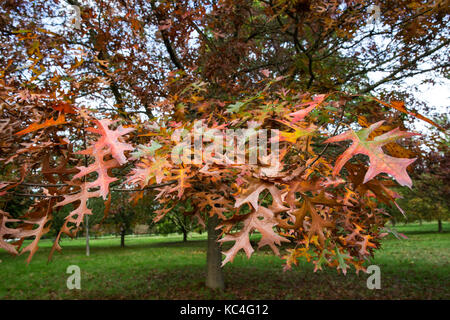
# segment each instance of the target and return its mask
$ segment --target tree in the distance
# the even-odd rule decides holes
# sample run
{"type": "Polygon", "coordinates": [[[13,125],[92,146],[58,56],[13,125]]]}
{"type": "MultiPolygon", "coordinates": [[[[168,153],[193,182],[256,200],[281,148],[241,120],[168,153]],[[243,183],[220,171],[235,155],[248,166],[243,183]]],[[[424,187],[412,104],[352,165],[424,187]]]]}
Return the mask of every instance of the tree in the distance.
{"type": "Polygon", "coordinates": [[[164,216],[165,221],[159,221],[160,216],[159,218],[156,214],[154,221],[157,220],[155,224],[155,229],[158,234],[162,234],[177,233],[182,234],[183,238],[183,242],[187,242],[189,233],[200,230],[205,227],[203,220],[191,216],[194,209],[189,200],[182,202],[178,202],[173,208],[173,209],[164,216]]]}
{"type": "Polygon", "coordinates": [[[151,221],[150,217],[152,216],[154,208],[154,204],[151,200],[151,198],[146,198],[139,203],[134,205],[129,202],[129,195],[125,192],[112,192],[111,203],[107,203],[108,208],[103,210],[107,210],[106,216],[103,217],[94,227],[97,231],[105,230],[112,231],[120,236],[120,246],[124,249],[126,236],[133,233],[134,229],[137,225],[148,225],[151,221]]]}
{"type": "MultiPolygon", "coordinates": [[[[450,192],[450,143],[449,136],[441,133],[436,129],[430,137],[424,138],[425,146],[430,150],[419,158],[416,171],[413,177],[416,187],[415,189],[402,191],[403,199],[399,200],[400,206],[404,209],[406,214],[403,218],[409,221],[419,220],[420,221],[437,221],[437,231],[442,233],[443,229],[442,222],[450,220],[450,208],[449,204],[450,192]]],[[[439,120],[437,120],[442,127],[448,130],[450,127],[448,119],[444,116],[439,120]]]]}

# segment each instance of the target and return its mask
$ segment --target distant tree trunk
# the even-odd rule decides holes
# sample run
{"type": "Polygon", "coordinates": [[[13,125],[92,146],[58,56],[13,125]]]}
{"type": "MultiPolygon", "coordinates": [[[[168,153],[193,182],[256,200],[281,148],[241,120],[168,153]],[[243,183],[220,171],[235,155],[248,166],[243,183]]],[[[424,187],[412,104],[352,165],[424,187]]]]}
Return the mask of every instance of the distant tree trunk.
{"type": "Polygon", "coordinates": [[[208,239],[207,244],[207,267],[206,286],[213,289],[217,289],[221,290],[224,289],[224,283],[223,274],[221,266],[222,256],[221,252],[220,247],[216,240],[217,240],[220,234],[216,228],[218,225],[219,221],[218,217],[214,215],[214,216],[209,218],[207,224],[208,239]]]}
{"type": "Polygon", "coordinates": [[[441,219],[438,219],[438,231],[440,234],[443,230],[442,226],[442,222],[441,219]]]}
{"type": "Polygon", "coordinates": [[[187,224],[187,216],[184,216],[183,219],[184,220],[183,223],[182,228],[183,238],[183,242],[187,242],[188,231],[187,224]]]}
{"type": "Polygon", "coordinates": [[[120,236],[121,234],[121,245],[120,245],[123,249],[125,246],[125,228],[122,228],[121,231],[120,236]]]}
{"type": "Polygon", "coordinates": [[[396,222],[395,218],[392,218],[391,221],[393,228],[394,226],[395,228],[396,222]]]}
{"type": "Polygon", "coordinates": [[[90,256],[90,252],[89,235],[89,217],[90,216],[86,215],[86,221],[85,219],[86,229],[86,256],[90,256]]]}

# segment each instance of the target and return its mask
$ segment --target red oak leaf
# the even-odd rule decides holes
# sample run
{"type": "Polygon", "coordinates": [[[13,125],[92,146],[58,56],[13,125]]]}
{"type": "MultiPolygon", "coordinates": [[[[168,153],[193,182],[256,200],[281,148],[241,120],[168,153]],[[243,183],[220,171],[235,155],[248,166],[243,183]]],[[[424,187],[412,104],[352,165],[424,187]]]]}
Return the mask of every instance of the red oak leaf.
{"type": "Polygon", "coordinates": [[[115,130],[110,130],[108,126],[116,122],[106,119],[96,120],[95,121],[98,127],[97,129],[93,128],[87,128],[88,131],[102,135],[101,138],[95,143],[95,147],[98,151],[105,146],[110,148],[110,152],[120,165],[126,164],[127,160],[124,154],[125,151],[130,151],[134,149],[130,144],[124,143],[120,141],[120,137],[131,132],[135,130],[134,128],[124,128],[120,126],[115,130]]]}
{"type": "Polygon", "coordinates": [[[347,161],[357,154],[363,154],[369,156],[370,166],[364,178],[363,184],[372,179],[380,173],[386,173],[392,175],[399,184],[403,186],[407,186],[411,188],[412,184],[411,178],[407,174],[406,168],[417,159],[395,158],[387,155],[383,152],[382,148],[385,144],[393,142],[401,138],[417,135],[416,133],[402,132],[397,128],[374,138],[373,140],[369,140],[369,135],[375,130],[382,125],[384,121],[380,121],[372,125],[368,128],[363,129],[357,132],[350,130],[344,133],[328,139],[323,143],[331,143],[348,140],[352,140],[353,144],[341,155],[337,159],[333,172],[334,176],[338,174],[347,161]]]}
{"type": "Polygon", "coordinates": [[[142,161],[136,165],[136,168],[132,170],[131,174],[127,181],[129,183],[138,183],[142,189],[150,183],[154,177],[156,183],[159,184],[163,181],[164,177],[169,176],[171,166],[165,157],[156,156],[155,158],[151,157],[142,159],[142,161]]]}
{"type": "Polygon", "coordinates": [[[66,122],[64,114],[60,114],[58,118],[55,120],[52,118],[47,119],[46,121],[40,124],[36,123],[31,124],[30,126],[23,130],[16,133],[16,135],[22,135],[39,130],[45,128],[58,125],[64,124],[68,122],[66,122]]]}
{"type": "Polygon", "coordinates": [[[313,101],[301,104],[300,106],[308,106],[307,108],[299,110],[295,112],[288,115],[288,116],[293,117],[291,121],[293,123],[295,123],[299,121],[304,119],[315,107],[319,105],[326,99],[327,95],[321,94],[323,95],[314,96],[313,101]]]}
{"type": "Polygon", "coordinates": [[[56,207],[62,206],[79,201],[79,204],[76,209],[71,212],[65,219],[73,223],[74,223],[78,228],[83,221],[85,215],[91,215],[92,211],[87,206],[88,199],[93,197],[97,197],[100,195],[99,191],[89,192],[88,183],[84,183],[80,185],[81,191],[75,194],[71,195],[65,195],[63,201],[57,203],[55,206],[56,207]]]}
{"type": "Polygon", "coordinates": [[[10,218],[9,214],[1,210],[0,211],[0,248],[4,249],[9,252],[13,254],[17,254],[17,250],[16,250],[15,246],[5,241],[8,237],[11,238],[16,238],[20,237],[18,235],[20,231],[20,229],[16,229],[7,227],[6,223],[11,223],[20,222],[20,220],[10,218]]]}
{"type": "Polygon", "coordinates": [[[90,155],[95,157],[95,162],[87,167],[76,167],[81,171],[73,177],[72,181],[86,176],[91,173],[95,172],[99,175],[95,181],[87,183],[87,188],[93,188],[100,187],[100,194],[106,201],[109,191],[109,184],[117,180],[116,178],[109,176],[108,172],[109,170],[118,166],[118,162],[114,159],[104,161],[104,157],[108,154],[108,151],[103,149],[102,150],[98,150],[94,148],[89,148],[89,149],[79,152],[81,154],[90,155]]]}
{"type": "Polygon", "coordinates": [[[249,259],[254,250],[250,242],[250,235],[254,230],[258,230],[261,233],[262,237],[258,244],[258,248],[268,244],[271,247],[275,254],[279,255],[279,252],[276,246],[281,244],[281,242],[289,242],[289,240],[277,234],[273,229],[278,223],[272,211],[265,207],[259,206],[258,210],[253,211],[243,222],[244,226],[239,232],[225,235],[219,242],[235,241],[235,243],[231,249],[223,253],[226,256],[222,263],[223,267],[227,262],[232,262],[239,250],[243,249],[249,259]]]}

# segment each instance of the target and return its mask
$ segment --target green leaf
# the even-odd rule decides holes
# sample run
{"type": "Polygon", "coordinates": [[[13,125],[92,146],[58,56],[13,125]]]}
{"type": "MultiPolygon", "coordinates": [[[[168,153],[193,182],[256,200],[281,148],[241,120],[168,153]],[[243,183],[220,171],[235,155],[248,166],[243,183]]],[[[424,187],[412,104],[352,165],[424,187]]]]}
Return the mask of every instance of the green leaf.
{"type": "Polygon", "coordinates": [[[344,274],[346,274],[347,270],[349,267],[349,266],[345,261],[345,259],[349,259],[352,257],[350,256],[344,252],[345,253],[341,253],[337,245],[336,247],[335,245],[336,257],[339,264],[338,269],[341,269],[344,274]]]}
{"type": "Polygon", "coordinates": [[[150,146],[139,145],[137,148],[137,151],[136,151],[130,154],[134,157],[134,158],[139,159],[145,156],[154,156],[156,151],[162,147],[158,142],[152,140],[150,146]]]}
{"type": "Polygon", "coordinates": [[[241,107],[245,105],[245,103],[243,102],[237,102],[233,104],[232,104],[227,107],[227,113],[235,113],[239,112],[241,107]]]}

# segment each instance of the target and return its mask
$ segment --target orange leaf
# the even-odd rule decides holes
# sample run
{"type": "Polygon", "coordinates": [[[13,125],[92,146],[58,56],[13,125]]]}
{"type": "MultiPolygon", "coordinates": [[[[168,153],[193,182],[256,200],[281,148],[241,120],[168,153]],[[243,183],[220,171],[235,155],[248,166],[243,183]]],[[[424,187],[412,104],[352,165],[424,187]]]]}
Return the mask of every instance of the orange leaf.
{"type": "Polygon", "coordinates": [[[34,123],[25,129],[16,133],[16,135],[22,135],[39,130],[45,128],[58,125],[64,124],[68,122],[66,122],[64,114],[60,114],[58,118],[55,120],[51,118],[47,120],[43,123],[39,124],[34,123]]]}
{"type": "Polygon", "coordinates": [[[371,98],[389,108],[393,108],[399,111],[417,118],[422,120],[436,127],[442,131],[446,131],[442,127],[433,121],[420,114],[413,112],[407,110],[403,101],[392,101],[390,104],[382,101],[374,97],[371,97],[371,98]]]}
{"type": "Polygon", "coordinates": [[[58,102],[57,104],[53,106],[53,109],[60,112],[65,113],[76,114],[76,111],[70,103],[64,102],[58,102]]]}

